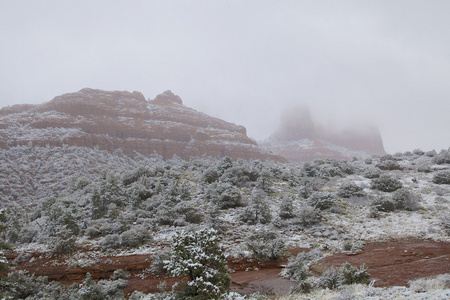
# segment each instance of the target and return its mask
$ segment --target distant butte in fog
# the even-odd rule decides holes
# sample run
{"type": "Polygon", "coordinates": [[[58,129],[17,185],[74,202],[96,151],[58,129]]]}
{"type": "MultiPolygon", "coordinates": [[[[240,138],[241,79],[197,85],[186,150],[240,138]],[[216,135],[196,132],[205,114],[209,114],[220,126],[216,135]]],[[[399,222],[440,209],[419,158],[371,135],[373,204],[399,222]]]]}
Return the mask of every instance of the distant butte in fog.
{"type": "Polygon", "coordinates": [[[181,98],[168,91],[159,95],[153,100],[146,100],[140,92],[108,91],[89,89],[83,89],[78,92],[61,95],[48,102],[38,105],[16,105],[0,109],[0,148],[7,148],[31,143],[38,146],[60,146],[64,145],[97,148],[111,152],[120,151],[127,155],[133,156],[137,154],[148,155],[155,153],[167,160],[176,156],[185,159],[206,155],[216,157],[228,156],[234,159],[252,159],[285,161],[281,156],[263,153],[255,141],[247,136],[245,127],[214,118],[183,105],[181,98]]]}
{"type": "Polygon", "coordinates": [[[261,143],[264,148],[282,156],[291,161],[296,162],[307,162],[316,159],[348,159],[354,157],[362,157],[377,154],[385,154],[382,138],[377,127],[360,124],[341,130],[323,127],[314,122],[307,107],[297,107],[285,112],[282,116],[278,130],[270,137],[265,141],[261,143]]]}

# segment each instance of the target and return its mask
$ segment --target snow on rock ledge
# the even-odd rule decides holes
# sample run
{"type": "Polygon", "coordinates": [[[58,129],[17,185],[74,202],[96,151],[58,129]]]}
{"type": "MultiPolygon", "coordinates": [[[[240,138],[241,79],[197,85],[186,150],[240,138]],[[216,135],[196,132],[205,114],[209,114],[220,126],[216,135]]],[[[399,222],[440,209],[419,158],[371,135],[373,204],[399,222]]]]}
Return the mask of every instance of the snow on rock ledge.
{"type": "Polygon", "coordinates": [[[48,102],[38,105],[17,105],[0,109],[0,148],[7,149],[14,146],[31,144],[41,146],[60,146],[65,145],[95,148],[112,152],[119,149],[125,154],[132,156],[137,154],[150,155],[155,153],[167,159],[177,156],[184,159],[195,156],[199,157],[204,155],[216,157],[228,156],[234,159],[252,159],[284,161],[280,156],[263,153],[256,142],[247,136],[245,127],[214,118],[183,105],[181,98],[170,91],[166,91],[150,101],[146,100],[141,92],[107,91],[86,88],[77,92],[60,95],[48,102]]]}

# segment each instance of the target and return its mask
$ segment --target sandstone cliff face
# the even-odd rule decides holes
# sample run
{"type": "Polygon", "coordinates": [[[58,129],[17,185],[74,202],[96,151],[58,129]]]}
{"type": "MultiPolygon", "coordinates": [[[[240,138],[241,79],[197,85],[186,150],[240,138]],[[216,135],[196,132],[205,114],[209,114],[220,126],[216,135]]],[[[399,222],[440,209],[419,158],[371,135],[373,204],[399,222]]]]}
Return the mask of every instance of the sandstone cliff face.
{"type": "Polygon", "coordinates": [[[361,124],[353,128],[347,128],[343,130],[339,130],[321,127],[314,123],[307,107],[297,107],[296,109],[292,109],[282,115],[280,125],[277,131],[268,139],[261,144],[267,150],[280,155],[293,162],[308,162],[317,159],[348,159],[354,157],[363,157],[375,154],[385,154],[384,148],[381,136],[378,129],[373,126],[364,126],[361,124]]]}
{"type": "Polygon", "coordinates": [[[263,153],[255,141],[246,136],[246,128],[207,115],[185,106],[180,98],[168,90],[154,99],[148,102],[140,92],[113,92],[90,89],[83,89],[78,92],[61,95],[46,103],[38,105],[17,105],[0,109],[0,148],[7,148],[25,144],[59,146],[66,144],[71,146],[94,147],[112,152],[121,150],[125,155],[133,156],[137,154],[148,155],[155,153],[167,159],[177,156],[184,159],[195,156],[228,156],[234,159],[254,159],[283,161],[282,157],[263,153]]]}

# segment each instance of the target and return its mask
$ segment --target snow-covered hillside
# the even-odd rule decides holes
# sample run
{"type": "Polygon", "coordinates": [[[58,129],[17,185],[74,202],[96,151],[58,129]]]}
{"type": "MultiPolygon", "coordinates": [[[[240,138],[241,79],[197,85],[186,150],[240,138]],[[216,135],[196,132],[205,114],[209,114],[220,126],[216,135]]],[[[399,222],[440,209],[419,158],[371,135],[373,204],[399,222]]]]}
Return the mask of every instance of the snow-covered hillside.
{"type": "Polygon", "coordinates": [[[87,148],[69,146],[57,147],[42,147],[30,145],[0,149],[0,173],[1,203],[5,213],[1,223],[8,228],[3,238],[19,252],[39,251],[57,254],[77,254],[81,249],[94,251],[99,255],[157,254],[168,248],[175,234],[183,228],[205,226],[216,228],[221,234],[221,241],[229,257],[242,258],[274,259],[288,249],[303,248],[319,249],[325,256],[348,249],[356,251],[371,242],[406,238],[450,242],[450,150],[424,152],[420,150],[404,153],[349,160],[319,160],[301,165],[247,160],[200,158],[163,160],[157,156],[150,157],[138,156],[131,158],[118,151],[114,153],[87,148]],[[273,238],[261,244],[255,244],[251,239],[261,233],[273,238]],[[273,241],[278,241],[274,249],[268,250],[273,241]]]}

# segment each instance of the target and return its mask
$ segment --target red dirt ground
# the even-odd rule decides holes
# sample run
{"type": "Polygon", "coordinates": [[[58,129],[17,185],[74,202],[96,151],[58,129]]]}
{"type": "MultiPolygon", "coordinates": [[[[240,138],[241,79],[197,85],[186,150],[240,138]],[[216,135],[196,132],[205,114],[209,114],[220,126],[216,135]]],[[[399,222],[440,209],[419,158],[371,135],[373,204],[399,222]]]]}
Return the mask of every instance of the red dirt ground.
{"type": "Polygon", "coordinates": [[[320,261],[312,268],[317,271],[323,271],[330,266],[338,266],[346,262],[358,267],[363,264],[367,267],[372,280],[375,280],[375,286],[381,287],[392,286],[409,286],[408,281],[420,278],[433,276],[450,272],[450,243],[446,242],[441,242],[417,240],[415,241],[392,241],[388,242],[372,243],[365,246],[363,251],[355,253],[340,253],[325,258],[320,261]]]}
{"type": "MultiPolygon", "coordinates": [[[[340,253],[324,258],[312,267],[313,271],[320,273],[330,266],[338,266],[346,262],[356,266],[365,264],[372,279],[376,280],[374,285],[381,287],[399,285],[407,286],[410,280],[446,273],[450,273],[450,243],[430,241],[390,241],[384,242],[367,244],[363,251],[355,253],[340,253]]],[[[146,293],[157,291],[157,285],[165,280],[170,287],[181,279],[169,278],[161,278],[149,273],[144,279],[138,276],[151,265],[150,255],[139,255],[108,257],[103,257],[97,264],[84,268],[71,268],[61,259],[48,259],[43,255],[35,253],[32,260],[19,264],[16,268],[27,270],[32,274],[48,276],[50,280],[56,280],[66,284],[81,282],[88,271],[94,279],[108,279],[116,269],[122,269],[128,272],[131,276],[124,291],[128,294],[136,290],[146,293]]],[[[287,294],[292,284],[289,280],[280,277],[281,266],[287,262],[261,262],[250,259],[231,259],[228,266],[232,271],[232,290],[246,295],[257,291],[269,295],[280,295],[287,294]]],[[[13,253],[8,256],[11,261],[18,255],[13,253]]],[[[294,254],[306,249],[293,249],[294,254]]]]}

